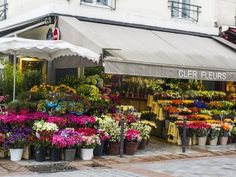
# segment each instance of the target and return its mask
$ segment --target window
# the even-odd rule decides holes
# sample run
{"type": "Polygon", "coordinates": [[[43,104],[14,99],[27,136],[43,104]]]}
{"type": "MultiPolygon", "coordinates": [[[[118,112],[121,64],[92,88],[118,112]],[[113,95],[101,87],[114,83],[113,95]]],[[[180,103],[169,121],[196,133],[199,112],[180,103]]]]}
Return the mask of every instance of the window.
{"type": "Polygon", "coordinates": [[[81,0],[80,3],[82,5],[86,5],[98,7],[105,7],[110,8],[114,10],[115,10],[116,6],[116,0],[81,0]]]}
{"type": "Polygon", "coordinates": [[[171,17],[178,18],[187,19],[195,21],[198,21],[199,17],[199,15],[201,7],[196,5],[190,4],[192,3],[191,0],[170,0],[169,3],[170,3],[169,6],[171,9],[171,17]]]}
{"type": "Polygon", "coordinates": [[[7,13],[8,5],[7,0],[0,0],[0,21],[5,20],[7,17],[7,13]]]}

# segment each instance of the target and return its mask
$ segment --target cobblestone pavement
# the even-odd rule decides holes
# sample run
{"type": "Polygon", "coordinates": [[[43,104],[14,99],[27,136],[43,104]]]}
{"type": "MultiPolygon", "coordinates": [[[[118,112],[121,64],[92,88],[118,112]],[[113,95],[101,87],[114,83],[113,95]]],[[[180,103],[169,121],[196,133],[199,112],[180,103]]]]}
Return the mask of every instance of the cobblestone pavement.
{"type": "Polygon", "coordinates": [[[130,165],[124,164],[112,165],[108,168],[92,168],[84,170],[80,170],[69,172],[63,172],[44,174],[19,175],[9,175],[6,177],[61,177],[59,176],[66,177],[235,177],[236,171],[236,155],[232,156],[225,156],[213,157],[194,159],[180,159],[147,163],[142,163],[128,164],[130,165]]]}
{"type": "MultiPolygon", "coordinates": [[[[119,156],[107,156],[97,157],[90,161],[77,160],[73,162],[58,162],[61,163],[66,163],[80,171],[75,171],[55,173],[49,173],[50,176],[70,176],[76,175],[74,176],[84,175],[89,177],[88,173],[92,173],[90,176],[97,176],[100,174],[105,177],[114,176],[118,173],[122,176],[150,176],[167,177],[172,175],[177,176],[181,176],[184,169],[191,169],[194,171],[200,171],[204,169],[198,165],[210,163],[215,164],[215,165],[207,167],[212,169],[216,168],[222,171],[229,171],[226,175],[231,175],[232,168],[230,164],[236,164],[236,162],[231,157],[236,157],[236,144],[233,144],[225,146],[204,146],[206,147],[192,146],[188,146],[186,153],[183,154],[180,146],[167,144],[154,138],[146,149],[146,150],[139,151],[133,156],[124,156],[124,158],[120,158],[119,156]],[[208,161],[208,159],[215,159],[213,158],[219,159],[219,164],[216,160],[208,161]],[[227,158],[231,162],[227,163],[227,158]],[[202,163],[197,163],[202,159],[202,163]],[[191,166],[191,162],[195,162],[191,166]],[[144,164],[145,168],[141,168],[144,164]],[[167,164],[166,166],[161,164],[167,164]],[[203,158],[207,157],[207,159],[203,158]]],[[[28,166],[43,166],[43,168],[50,165],[55,164],[49,161],[45,162],[36,162],[32,160],[21,161],[16,163],[5,159],[0,159],[0,176],[30,175],[31,176],[48,176],[44,174],[37,175],[37,173],[29,171],[28,166]]],[[[220,174],[213,177],[225,177],[220,174]]],[[[233,171],[236,173],[235,165],[233,171]]],[[[192,174],[196,176],[199,174],[192,174]]],[[[209,173],[211,175],[210,170],[209,173]]]]}

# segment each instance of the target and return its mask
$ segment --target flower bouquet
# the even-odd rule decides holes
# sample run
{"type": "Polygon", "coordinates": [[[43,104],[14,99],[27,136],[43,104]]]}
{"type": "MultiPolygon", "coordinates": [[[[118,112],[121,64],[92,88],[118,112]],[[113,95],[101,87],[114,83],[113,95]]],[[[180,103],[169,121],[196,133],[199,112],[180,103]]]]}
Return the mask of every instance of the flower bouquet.
{"type": "Polygon", "coordinates": [[[193,122],[191,126],[192,126],[192,127],[195,131],[196,135],[198,138],[198,145],[200,146],[204,146],[206,143],[207,137],[210,131],[211,127],[211,125],[205,122],[201,121],[197,121],[193,122]]]}

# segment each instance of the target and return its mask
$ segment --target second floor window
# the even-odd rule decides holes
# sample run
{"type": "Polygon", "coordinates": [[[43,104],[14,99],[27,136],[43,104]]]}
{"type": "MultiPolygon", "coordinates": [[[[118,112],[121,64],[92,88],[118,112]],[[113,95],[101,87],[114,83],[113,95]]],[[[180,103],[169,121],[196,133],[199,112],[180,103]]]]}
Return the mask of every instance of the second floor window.
{"type": "Polygon", "coordinates": [[[200,10],[201,7],[196,5],[192,4],[191,0],[169,0],[169,6],[171,9],[171,16],[177,18],[190,19],[188,20],[198,21],[200,10]]]}
{"type": "Polygon", "coordinates": [[[105,5],[103,6],[109,5],[109,1],[108,3],[109,0],[81,0],[82,5],[83,3],[87,3],[97,5],[105,5]]]}

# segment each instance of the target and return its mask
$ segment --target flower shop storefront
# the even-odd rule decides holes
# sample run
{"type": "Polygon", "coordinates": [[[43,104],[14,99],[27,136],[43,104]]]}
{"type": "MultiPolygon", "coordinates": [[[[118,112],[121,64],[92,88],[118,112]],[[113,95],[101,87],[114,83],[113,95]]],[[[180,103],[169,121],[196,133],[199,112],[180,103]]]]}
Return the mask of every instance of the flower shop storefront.
{"type": "MultiPolygon", "coordinates": [[[[81,21],[75,18],[63,17],[59,17],[59,26],[63,34],[69,27],[72,33],[76,34],[86,42],[80,43],[80,41],[65,34],[63,38],[98,51],[103,51],[104,56],[103,60],[106,73],[125,76],[148,77],[163,78],[154,80],[147,79],[133,86],[132,91],[128,88],[127,95],[139,95],[139,86],[148,91],[147,110],[141,116],[158,124],[156,129],[152,134],[166,139],[170,142],[181,144],[181,135],[183,135],[183,120],[186,119],[187,135],[191,140],[188,144],[196,144],[196,139],[199,138],[199,145],[206,144],[206,137],[208,137],[209,144],[214,139],[214,144],[219,138],[219,143],[225,144],[227,138],[231,141],[233,136],[228,136],[235,133],[234,122],[235,110],[235,102],[225,94],[229,87],[228,81],[236,81],[236,55],[234,49],[221,44],[209,36],[181,34],[153,30],[140,27],[132,27],[81,21]],[[208,90],[202,87],[203,81],[210,81],[220,83],[222,89],[216,90],[212,89],[208,90]],[[141,87],[148,82],[150,83],[148,87],[141,87]],[[175,83],[175,79],[180,80],[178,84],[175,83]]],[[[120,79],[115,79],[116,87],[120,83],[120,79]]],[[[144,93],[143,98],[147,97],[144,93]]]]}
{"type": "MultiPolygon", "coordinates": [[[[150,134],[163,137],[174,143],[180,143],[184,127],[187,128],[187,136],[191,138],[190,145],[198,138],[198,145],[204,145],[207,136],[209,141],[219,139],[219,143],[224,144],[231,133],[235,132],[234,125],[234,102],[228,101],[225,93],[216,91],[203,91],[199,81],[180,82],[177,88],[173,80],[167,81],[161,80],[152,82],[148,98],[147,105],[150,109],[140,115],[134,112],[133,106],[120,105],[120,95],[112,85],[104,84],[110,79],[102,75],[92,75],[77,79],[70,77],[64,79],[60,84],[54,85],[44,84],[36,85],[27,91],[27,95],[11,103],[4,94],[0,101],[4,106],[0,115],[0,143],[1,149],[0,154],[2,158],[10,157],[14,161],[21,161],[22,155],[26,159],[34,159],[41,162],[46,160],[57,161],[64,160],[71,161],[76,159],[91,160],[93,156],[116,155],[123,151],[128,155],[133,155],[139,150],[144,149],[150,138],[150,134]],[[121,129],[123,119],[124,123],[124,137],[121,129]],[[183,120],[187,121],[183,127],[183,120]],[[124,138],[123,149],[121,143],[124,138]]],[[[80,22],[76,19],[64,16],[59,23],[59,27],[63,35],[64,40],[74,43],[83,41],[83,44],[76,44],[103,54],[105,73],[120,75],[126,75],[165,78],[174,78],[186,81],[191,80],[236,81],[236,69],[235,52],[209,38],[132,28],[85,22],[80,22]],[[67,32],[69,27],[72,33],[79,35],[72,35],[67,32]],[[75,27],[78,22],[81,28],[75,27]],[[78,39],[83,36],[87,38],[78,39]],[[117,34],[114,38],[114,31],[117,34]]]]}

